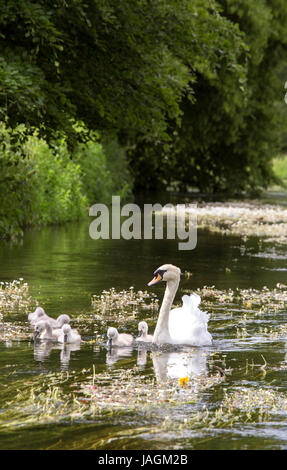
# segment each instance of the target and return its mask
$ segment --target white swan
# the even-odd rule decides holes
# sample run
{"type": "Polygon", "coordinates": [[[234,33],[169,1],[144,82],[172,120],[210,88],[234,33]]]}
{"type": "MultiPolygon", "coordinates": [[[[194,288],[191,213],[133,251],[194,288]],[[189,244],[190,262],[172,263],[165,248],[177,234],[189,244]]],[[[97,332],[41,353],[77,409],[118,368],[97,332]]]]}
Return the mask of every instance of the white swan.
{"type": "Polygon", "coordinates": [[[139,336],[136,339],[136,341],[147,342],[152,342],[153,340],[153,336],[148,334],[148,326],[146,322],[145,321],[141,321],[138,325],[139,336]]]}
{"type": "Polygon", "coordinates": [[[35,342],[38,338],[44,340],[54,341],[58,341],[58,337],[60,333],[60,330],[53,330],[53,329],[49,321],[43,320],[40,321],[35,324],[34,335],[34,340],[35,342]]]}
{"type": "Polygon", "coordinates": [[[111,347],[112,346],[131,346],[133,343],[133,339],[132,335],[124,333],[119,334],[117,329],[113,327],[109,327],[107,331],[107,335],[108,339],[107,346],[111,347]]]}
{"type": "Polygon", "coordinates": [[[60,333],[58,337],[58,342],[63,343],[71,344],[72,343],[77,343],[81,342],[81,337],[77,330],[76,329],[72,329],[70,325],[68,324],[63,324],[62,329],[61,327],[60,333]]]}
{"type": "Polygon", "coordinates": [[[166,288],[153,337],[153,343],[158,344],[170,343],[171,344],[182,344],[196,346],[212,345],[212,336],[207,330],[207,324],[210,316],[198,308],[201,300],[197,294],[185,295],[182,297],[183,305],[182,307],[170,310],[179,285],[180,277],[181,272],[179,268],[171,264],[166,264],[161,266],[155,271],[153,280],[148,283],[148,286],[154,285],[161,281],[166,281],[166,288]]]}

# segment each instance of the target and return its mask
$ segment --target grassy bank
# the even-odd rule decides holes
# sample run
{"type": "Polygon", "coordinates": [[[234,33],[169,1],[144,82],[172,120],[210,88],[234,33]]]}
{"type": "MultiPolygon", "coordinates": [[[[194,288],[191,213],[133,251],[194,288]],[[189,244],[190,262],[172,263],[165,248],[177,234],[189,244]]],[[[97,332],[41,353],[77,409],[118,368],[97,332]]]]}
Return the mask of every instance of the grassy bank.
{"type": "Polygon", "coordinates": [[[115,140],[100,140],[99,136],[94,135],[84,143],[79,143],[70,151],[65,137],[59,137],[49,143],[39,135],[37,130],[30,131],[23,124],[13,129],[7,127],[4,122],[0,122],[0,239],[8,239],[22,235],[25,228],[36,225],[44,225],[77,220],[88,213],[88,207],[97,202],[109,204],[112,194],[120,195],[124,199],[130,197],[132,186],[132,179],[129,173],[125,154],[123,150],[115,140]]]}

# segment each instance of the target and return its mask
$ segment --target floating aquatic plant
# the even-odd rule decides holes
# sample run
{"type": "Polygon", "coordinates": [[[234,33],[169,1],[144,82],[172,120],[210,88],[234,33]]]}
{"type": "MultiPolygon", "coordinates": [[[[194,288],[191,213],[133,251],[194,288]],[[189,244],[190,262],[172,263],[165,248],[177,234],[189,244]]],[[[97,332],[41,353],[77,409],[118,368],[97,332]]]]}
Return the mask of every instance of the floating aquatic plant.
{"type": "Polygon", "coordinates": [[[31,329],[29,329],[27,325],[23,325],[22,323],[18,322],[9,322],[1,321],[1,315],[0,318],[0,342],[15,341],[23,340],[32,339],[32,336],[31,329]]]}
{"type": "Polygon", "coordinates": [[[152,413],[155,408],[195,402],[199,397],[200,392],[216,385],[222,382],[222,378],[219,374],[200,376],[189,380],[184,388],[180,387],[177,382],[171,381],[162,383],[157,381],[152,377],[138,374],[138,370],[117,370],[107,373],[95,374],[95,370],[85,369],[73,379],[73,372],[52,374],[42,374],[30,381],[17,381],[13,386],[16,392],[13,398],[6,402],[6,408],[0,413],[0,428],[52,422],[71,421],[75,420],[80,421],[114,415],[131,412],[152,413]]]}
{"type": "Polygon", "coordinates": [[[36,304],[35,300],[29,296],[29,289],[28,284],[24,282],[23,278],[19,278],[19,280],[15,280],[11,282],[0,281],[0,312],[5,313],[9,312],[17,311],[21,309],[26,311],[36,304]]]}
{"type": "MultiPolygon", "coordinates": [[[[187,218],[190,211],[193,216],[197,216],[197,227],[207,229],[212,232],[216,232],[228,235],[234,235],[239,236],[245,239],[252,236],[257,236],[264,239],[269,242],[287,243],[287,209],[278,205],[271,205],[259,203],[237,202],[227,202],[207,203],[201,202],[197,207],[185,208],[187,218]]],[[[173,208],[164,208],[165,212],[176,210],[173,208]]]]}
{"type": "Polygon", "coordinates": [[[97,404],[102,408],[115,409],[131,409],[148,410],[149,407],[156,407],[168,404],[177,404],[194,402],[198,398],[199,392],[207,389],[222,382],[223,379],[221,375],[217,373],[213,375],[203,375],[197,376],[191,379],[187,377],[184,378],[185,387],[182,390],[182,384],[170,379],[164,382],[157,381],[153,378],[138,374],[138,370],[121,370],[121,373],[118,369],[115,377],[109,376],[109,380],[105,387],[100,386],[104,378],[101,374],[93,377],[93,383],[81,384],[78,392],[83,393],[91,400],[96,400],[97,404]]]}
{"type": "Polygon", "coordinates": [[[231,428],[239,424],[240,430],[246,424],[267,422],[269,420],[274,419],[274,415],[286,415],[287,409],[287,395],[270,388],[250,388],[244,387],[242,388],[227,392],[224,391],[224,397],[220,404],[215,409],[204,407],[204,409],[191,414],[180,423],[175,419],[169,423],[169,430],[181,428],[206,429],[219,428],[231,428]]]}
{"type": "Polygon", "coordinates": [[[112,313],[125,311],[126,312],[135,314],[138,313],[139,309],[156,310],[158,307],[158,299],[155,293],[144,291],[135,291],[133,287],[130,287],[129,290],[123,290],[118,293],[114,287],[108,290],[104,290],[101,295],[93,295],[91,300],[92,308],[102,315],[112,313]]]}
{"type": "MultiPolygon", "coordinates": [[[[275,288],[270,289],[265,286],[262,290],[252,289],[243,289],[235,288],[237,289],[220,290],[215,288],[215,286],[204,286],[203,288],[199,288],[195,291],[202,297],[202,305],[205,307],[211,307],[222,304],[226,306],[230,305],[234,306],[237,305],[244,311],[245,315],[262,315],[267,312],[269,313],[276,314],[279,310],[283,310],[286,308],[287,298],[287,288],[281,284],[277,284],[275,288]]],[[[190,292],[185,290],[182,292],[190,292]]]]}

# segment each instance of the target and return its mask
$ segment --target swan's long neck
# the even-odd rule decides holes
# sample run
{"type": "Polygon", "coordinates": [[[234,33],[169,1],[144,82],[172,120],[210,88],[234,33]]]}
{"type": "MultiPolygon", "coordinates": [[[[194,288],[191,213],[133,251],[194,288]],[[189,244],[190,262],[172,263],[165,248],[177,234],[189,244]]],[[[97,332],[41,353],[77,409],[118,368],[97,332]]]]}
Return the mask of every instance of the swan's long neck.
{"type": "Polygon", "coordinates": [[[168,324],[170,310],[178,288],[179,282],[179,279],[167,281],[167,283],[163,301],[161,306],[157,323],[153,337],[153,343],[161,344],[164,343],[170,343],[171,341],[168,324]]]}

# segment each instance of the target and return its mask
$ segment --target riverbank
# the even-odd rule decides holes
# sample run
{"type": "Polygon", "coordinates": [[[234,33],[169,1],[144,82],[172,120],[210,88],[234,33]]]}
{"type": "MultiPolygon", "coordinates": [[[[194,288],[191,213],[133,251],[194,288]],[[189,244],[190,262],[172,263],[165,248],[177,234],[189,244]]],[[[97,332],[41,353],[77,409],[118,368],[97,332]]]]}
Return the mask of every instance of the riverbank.
{"type": "Polygon", "coordinates": [[[71,150],[65,136],[57,136],[49,142],[39,135],[39,131],[29,129],[22,124],[13,129],[6,126],[4,122],[0,122],[0,197],[1,201],[0,214],[0,240],[20,238],[28,227],[62,223],[77,220],[87,215],[89,206],[97,202],[109,203],[113,194],[119,194],[123,200],[131,196],[132,186],[132,178],[129,171],[125,153],[115,139],[106,140],[94,132],[85,143],[78,141],[71,150]]]}

